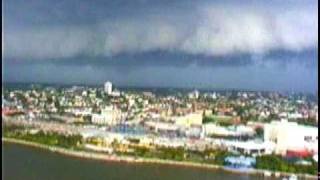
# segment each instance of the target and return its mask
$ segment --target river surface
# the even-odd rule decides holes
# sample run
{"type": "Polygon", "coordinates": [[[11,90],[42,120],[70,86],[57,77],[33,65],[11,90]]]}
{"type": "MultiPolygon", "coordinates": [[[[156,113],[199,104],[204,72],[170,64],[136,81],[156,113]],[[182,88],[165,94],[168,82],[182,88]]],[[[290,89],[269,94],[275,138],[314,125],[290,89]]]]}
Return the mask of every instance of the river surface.
{"type": "Polygon", "coordinates": [[[32,147],[10,143],[6,143],[2,142],[3,147],[2,152],[2,179],[7,180],[105,180],[186,180],[251,180],[266,179],[261,176],[257,176],[227,172],[220,170],[195,168],[191,167],[185,167],[170,165],[148,164],[141,164],[118,162],[114,162],[94,160],[71,157],[32,147]]]}

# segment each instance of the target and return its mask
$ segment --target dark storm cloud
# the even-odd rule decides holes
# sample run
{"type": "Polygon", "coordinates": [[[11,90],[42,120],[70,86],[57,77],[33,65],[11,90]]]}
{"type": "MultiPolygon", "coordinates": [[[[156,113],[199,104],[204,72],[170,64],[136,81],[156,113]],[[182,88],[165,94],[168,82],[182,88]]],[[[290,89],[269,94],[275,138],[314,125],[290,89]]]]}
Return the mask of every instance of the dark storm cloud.
{"type": "Polygon", "coordinates": [[[11,82],[44,82],[70,84],[78,83],[83,84],[103,84],[104,81],[110,80],[117,86],[134,86],[177,87],[208,88],[212,88],[225,89],[229,88],[238,89],[265,90],[286,90],[310,92],[314,93],[317,86],[317,64],[315,51],[294,54],[290,53],[277,53],[264,57],[253,57],[245,56],[228,59],[222,59],[214,61],[207,59],[165,59],[169,56],[164,54],[165,60],[161,62],[159,55],[153,54],[149,56],[158,58],[151,60],[146,59],[142,60],[135,56],[130,59],[125,56],[120,59],[112,60],[99,59],[93,60],[83,59],[79,59],[60,61],[5,61],[4,68],[4,79],[11,82]],[[237,64],[232,63],[236,60],[237,64]]]}
{"type": "Polygon", "coordinates": [[[242,66],[202,66],[195,64],[190,64],[186,66],[167,66],[135,64],[119,65],[115,64],[111,65],[102,64],[99,66],[95,66],[87,64],[77,65],[70,65],[45,62],[36,64],[30,64],[26,63],[17,65],[5,64],[4,79],[12,82],[44,82],[68,84],[98,84],[102,85],[104,81],[111,80],[117,86],[170,87],[208,88],[223,89],[230,89],[270,90],[291,91],[315,92],[317,79],[317,70],[313,68],[308,68],[297,61],[294,61],[283,66],[280,60],[264,60],[262,64],[259,63],[249,64],[242,66]]]}
{"type": "Polygon", "coordinates": [[[114,2],[104,1],[75,3],[75,1],[50,3],[46,1],[35,2],[25,3],[19,2],[17,6],[8,2],[5,9],[5,26],[9,27],[5,29],[4,40],[4,56],[10,58],[29,58],[38,59],[61,58],[70,58],[78,56],[95,57],[101,56],[108,57],[126,53],[133,54],[154,51],[179,52],[193,55],[220,56],[242,53],[261,54],[276,50],[302,51],[308,49],[317,47],[318,27],[317,6],[313,6],[308,3],[304,5],[283,3],[278,6],[271,6],[266,3],[240,4],[235,1],[222,4],[221,1],[214,2],[204,1],[197,3],[191,1],[170,3],[166,2],[162,4],[157,1],[125,1],[114,2]]]}
{"type": "Polygon", "coordinates": [[[64,1],[34,0],[30,1],[18,0],[3,1],[4,38],[2,42],[4,50],[3,59],[4,64],[3,73],[5,81],[22,82],[44,82],[101,84],[107,80],[113,81],[116,85],[190,87],[221,88],[233,88],[267,90],[290,90],[314,92],[317,88],[318,18],[318,2],[314,0],[297,1],[291,0],[279,1],[275,0],[265,1],[255,1],[207,0],[203,1],[183,0],[179,1],[165,0],[122,0],[112,1],[104,0],[86,1],[72,0],[64,1]]]}

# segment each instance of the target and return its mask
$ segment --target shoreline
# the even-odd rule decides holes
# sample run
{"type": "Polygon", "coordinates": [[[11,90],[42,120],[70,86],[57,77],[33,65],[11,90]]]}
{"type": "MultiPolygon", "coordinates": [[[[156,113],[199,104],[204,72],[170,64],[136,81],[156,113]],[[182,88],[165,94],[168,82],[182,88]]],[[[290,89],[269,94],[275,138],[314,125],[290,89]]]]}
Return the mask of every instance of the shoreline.
{"type": "Polygon", "coordinates": [[[279,177],[288,177],[295,174],[298,178],[313,179],[317,179],[317,175],[301,174],[296,174],[284,172],[275,172],[268,170],[254,169],[245,172],[229,169],[219,165],[201,163],[193,162],[182,161],[166,160],[154,158],[146,158],[136,157],[124,156],[104,154],[96,152],[91,152],[72,150],[60,147],[46,145],[34,142],[27,141],[18,139],[2,137],[2,143],[6,142],[24,145],[42,149],[53,152],[68,156],[83,158],[88,159],[99,160],[113,162],[137,163],[170,165],[179,166],[200,168],[205,169],[209,169],[222,170],[226,172],[236,173],[240,174],[259,175],[265,176],[264,175],[266,172],[274,177],[277,173],[279,177]]]}

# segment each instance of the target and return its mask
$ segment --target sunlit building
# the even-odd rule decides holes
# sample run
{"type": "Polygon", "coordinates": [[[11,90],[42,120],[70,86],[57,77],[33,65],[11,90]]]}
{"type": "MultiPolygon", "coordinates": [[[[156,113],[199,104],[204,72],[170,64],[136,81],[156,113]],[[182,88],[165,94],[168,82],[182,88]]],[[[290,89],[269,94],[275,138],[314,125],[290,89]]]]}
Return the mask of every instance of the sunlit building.
{"type": "Polygon", "coordinates": [[[173,120],[174,120],[176,125],[186,126],[190,127],[188,126],[195,125],[202,125],[202,112],[194,112],[196,113],[192,113],[186,114],[188,115],[174,117],[173,120]]]}
{"type": "Polygon", "coordinates": [[[318,152],[318,131],[317,127],[315,127],[300,125],[295,122],[289,122],[286,120],[279,121],[274,121],[268,124],[265,124],[264,129],[264,140],[267,142],[272,142],[276,144],[275,149],[275,153],[285,155],[289,152],[306,152],[310,154],[314,154],[318,152]]]}
{"type": "Polygon", "coordinates": [[[106,82],[105,82],[104,86],[104,90],[109,96],[112,92],[112,83],[108,81],[106,82]]]}
{"type": "Polygon", "coordinates": [[[92,114],[92,120],[91,118],[92,123],[97,124],[107,124],[111,125],[116,124],[120,121],[121,117],[121,112],[115,108],[113,107],[107,107],[101,111],[101,114],[92,114]]]}

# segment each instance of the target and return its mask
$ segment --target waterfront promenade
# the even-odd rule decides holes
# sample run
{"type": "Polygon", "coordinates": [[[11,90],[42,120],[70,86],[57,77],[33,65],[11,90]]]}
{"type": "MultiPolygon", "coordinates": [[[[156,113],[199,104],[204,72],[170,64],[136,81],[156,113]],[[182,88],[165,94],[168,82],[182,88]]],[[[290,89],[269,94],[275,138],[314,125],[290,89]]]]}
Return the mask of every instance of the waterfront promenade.
{"type": "MultiPolygon", "coordinates": [[[[7,138],[2,137],[2,142],[6,142],[15,143],[21,144],[34,147],[48,150],[54,152],[62,154],[76,157],[92,159],[108,161],[122,162],[133,163],[148,163],[165,164],[170,165],[185,166],[199,168],[215,169],[219,169],[230,172],[235,173],[261,174],[273,174],[273,175],[277,174],[282,177],[288,177],[294,175],[290,173],[278,172],[272,172],[264,170],[260,170],[256,169],[251,171],[245,172],[241,172],[234,170],[229,169],[222,166],[215,165],[211,164],[198,163],[194,162],[182,162],[170,160],[166,160],[153,158],[145,158],[137,157],[123,156],[104,154],[96,152],[90,152],[80,151],[51,146],[46,145],[17,139],[7,138]]],[[[301,178],[308,179],[317,179],[317,176],[315,176],[304,174],[293,174],[301,178]]]]}

